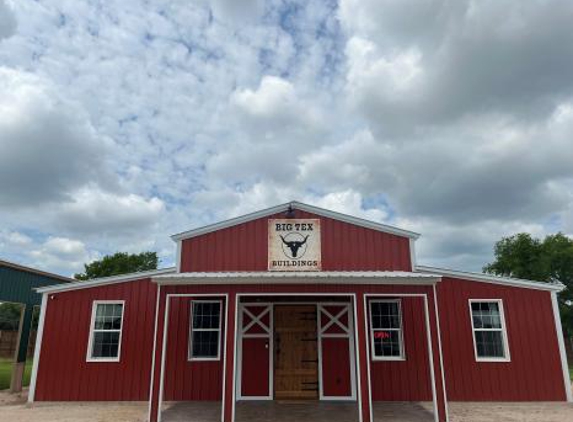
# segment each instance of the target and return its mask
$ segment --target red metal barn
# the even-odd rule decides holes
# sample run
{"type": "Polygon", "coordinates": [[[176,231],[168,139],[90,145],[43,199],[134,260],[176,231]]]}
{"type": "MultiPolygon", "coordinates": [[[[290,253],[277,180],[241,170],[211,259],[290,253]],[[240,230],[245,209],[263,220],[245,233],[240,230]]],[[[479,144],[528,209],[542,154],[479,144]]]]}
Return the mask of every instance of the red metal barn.
{"type": "Polygon", "coordinates": [[[221,401],[221,422],[234,422],[236,406],[249,401],[303,400],[310,405],[330,401],[343,401],[355,407],[357,421],[372,422],[379,402],[430,402],[436,421],[448,421],[447,401],[571,401],[571,394],[556,298],[561,285],[503,278],[416,265],[414,246],[418,234],[294,202],[172,236],[178,246],[177,267],[168,269],[43,288],[42,311],[29,401],[149,401],[149,421],[160,421],[165,402],[221,401]]]}

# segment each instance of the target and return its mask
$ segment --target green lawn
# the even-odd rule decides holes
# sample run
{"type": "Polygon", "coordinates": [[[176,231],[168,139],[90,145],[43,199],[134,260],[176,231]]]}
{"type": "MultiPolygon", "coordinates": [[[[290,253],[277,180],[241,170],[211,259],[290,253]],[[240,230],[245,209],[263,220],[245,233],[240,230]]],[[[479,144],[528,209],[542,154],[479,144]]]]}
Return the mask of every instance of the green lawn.
{"type": "MultiPolygon", "coordinates": [[[[12,364],[10,360],[4,358],[0,358],[0,390],[6,389],[10,387],[10,380],[12,369],[12,364]]],[[[24,387],[29,385],[32,367],[32,361],[28,360],[26,363],[24,378],[24,387]]]]}
{"type": "Polygon", "coordinates": [[[571,381],[573,382],[573,363],[570,363],[569,366],[569,372],[571,381]]]}

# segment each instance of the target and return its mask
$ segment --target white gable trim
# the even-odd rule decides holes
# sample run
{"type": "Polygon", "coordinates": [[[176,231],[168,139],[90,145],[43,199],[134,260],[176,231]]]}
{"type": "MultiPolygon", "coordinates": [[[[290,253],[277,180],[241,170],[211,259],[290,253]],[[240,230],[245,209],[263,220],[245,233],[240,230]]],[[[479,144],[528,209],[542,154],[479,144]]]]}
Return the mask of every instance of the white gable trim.
{"type": "Polygon", "coordinates": [[[287,203],[220,222],[170,236],[175,241],[180,241],[234,226],[272,215],[287,211],[290,205],[295,210],[301,210],[321,216],[345,222],[351,224],[383,232],[413,239],[417,239],[420,235],[414,232],[375,222],[309,205],[295,201],[287,203]]]}
{"type": "Polygon", "coordinates": [[[472,281],[483,282],[508,286],[511,287],[517,287],[541,290],[554,291],[559,292],[566,287],[560,283],[545,283],[536,281],[505,277],[501,277],[478,273],[453,270],[449,269],[425,266],[420,265],[415,267],[415,271],[419,271],[425,273],[435,274],[472,281]]]}
{"type": "Polygon", "coordinates": [[[48,286],[36,289],[37,292],[41,294],[46,293],[57,293],[67,291],[82,289],[125,282],[134,281],[155,276],[172,273],[176,272],[174,267],[168,268],[149,271],[139,272],[122,275],[100,278],[83,281],[77,281],[70,283],[48,286]]]}

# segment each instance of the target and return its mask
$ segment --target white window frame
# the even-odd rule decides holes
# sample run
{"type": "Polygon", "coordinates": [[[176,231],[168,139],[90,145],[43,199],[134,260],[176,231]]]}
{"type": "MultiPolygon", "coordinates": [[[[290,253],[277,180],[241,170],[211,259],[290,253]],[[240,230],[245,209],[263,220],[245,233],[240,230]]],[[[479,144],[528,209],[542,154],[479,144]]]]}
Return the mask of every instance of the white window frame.
{"type": "Polygon", "coordinates": [[[86,362],[120,362],[121,356],[122,337],[124,325],[125,305],[125,300],[94,300],[92,303],[92,310],[88,343],[86,362]],[[93,357],[93,342],[96,330],[98,332],[106,331],[109,332],[115,332],[119,331],[119,340],[117,357],[112,358],[108,357],[93,357]],[[97,309],[98,305],[107,305],[122,305],[121,320],[121,328],[118,330],[107,330],[95,329],[95,324],[97,309]]]}
{"type": "Polygon", "coordinates": [[[402,312],[402,303],[401,299],[377,299],[369,301],[369,308],[370,324],[369,323],[371,356],[372,361],[405,361],[406,359],[404,340],[404,332],[402,312]],[[373,322],[372,305],[376,303],[396,303],[398,307],[398,311],[400,324],[400,329],[391,328],[387,329],[375,329],[373,326],[373,322]],[[399,338],[400,356],[376,356],[374,342],[374,331],[399,331],[399,338]]]}
{"type": "Polygon", "coordinates": [[[194,361],[192,362],[203,361],[220,361],[221,357],[221,340],[222,326],[223,304],[223,300],[190,300],[189,329],[188,354],[188,361],[194,361]],[[219,324],[218,328],[209,328],[193,329],[193,312],[195,303],[218,303],[220,307],[219,324]],[[200,331],[218,331],[218,338],[217,357],[193,357],[193,330],[200,331]]]}
{"type": "Polygon", "coordinates": [[[510,362],[511,360],[509,348],[509,343],[506,324],[505,321],[505,313],[502,299],[468,299],[469,308],[470,324],[472,331],[472,339],[474,347],[474,355],[476,362],[510,362]],[[490,328],[492,329],[478,328],[474,328],[472,305],[474,303],[497,303],[500,315],[501,328],[490,328]],[[476,331],[496,331],[502,333],[502,337],[504,356],[502,357],[480,357],[477,350],[476,331]]]}

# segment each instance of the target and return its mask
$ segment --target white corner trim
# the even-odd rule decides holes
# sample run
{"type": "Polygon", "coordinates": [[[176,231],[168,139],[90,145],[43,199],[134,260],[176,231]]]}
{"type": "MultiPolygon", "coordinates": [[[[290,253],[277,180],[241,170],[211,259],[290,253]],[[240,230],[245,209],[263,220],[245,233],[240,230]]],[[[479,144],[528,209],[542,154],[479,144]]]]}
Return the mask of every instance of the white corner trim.
{"type": "Polygon", "coordinates": [[[149,422],[151,419],[152,406],[153,398],[155,376],[156,353],[157,343],[157,335],[159,320],[159,312],[161,292],[161,287],[159,284],[157,287],[156,299],[155,318],[153,339],[152,356],[152,360],[149,391],[148,420],[149,422]]]}
{"type": "Polygon", "coordinates": [[[176,272],[174,267],[167,268],[149,271],[133,273],[122,275],[100,278],[83,281],[77,281],[70,283],[53,285],[35,289],[39,294],[48,293],[57,293],[106,285],[139,280],[149,278],[155,276],[167,274],[176,272]]]}
{"type": "Polygon", "coordinates": [[[438,301],[438,296],[436,287],[434,284],[433,288],[434,304],[435,318],[436,316],[437,333],[438,347],[441,369],[441,374],[443,395],[445,406],[445,412],[446,422],[450,421],[449,420],[449,410],[447,392],[446,382],[445,377],[445,368],[443,359],[442,342],[441,338],[442,336],[442,332],[440,322],[439,308],[438,301]]]}
{"type": "Polygon", "coordinates": [[[557,284],[547,283],[537,281],[518,279],[514,278],[493,276],[486,274],[470,272],[441,268],[418,265],[415,270],[423,273],[436,274],[471,281],[476,281],[509,286],[552,291],[562,291],[565,287],[562,283],[557,284]]]}
{"type": "Polygon", "coordinates": [[[176,265],[175,270],[178,274],[179,273],[181,272],[182,254],[182,241],[177,241],[176,258],[176,265]]]}
{"type": "Polygon", "coordinates": [[[505,319],[505,313],[502,299],[468,299],[468,304],[473,343],[474,347],[474,356],[476,362],[492,363],[499,362],[504,363],[511,362],[511,356],[509,346],[509,341],[505,319]],[[497,303],[500,315],[501,329],[491,329],[491,331],[501,331],[503,344],[504,356],[499,358],[497,357],[482,357],[478,356],[475,332],[478,331],[488,331],[483,329],[475,328],[473,322],[473,318],[472,303],[489,303],[497,303]]]}
{"type": "Polygon", "coordinates": [[[551,297],[557,338],[563,375],[567,402],[573,402],[573,397],[566,352],[565,350],[562,326],[556,292],[552,292],[551,297]]]}
{"type": "Polygon", "coordinates": [[[416,243],[416,239],[412,238],[409,239],[410,258],[411,264],[411,268],[412,272],[416,271],[417,265],[416,243]]]}
{"type": "MultiPolygon", "coordinates": [[[[86,362],[91,363],[119,363],[121,359],[122,340],[124,328],[125,304],[125,300],[94,300],[92,303],[92,309],[88,342],[88,345],[86,355],[86,362]],[[92,348],[95,331],[95,323],[96,313],[98,305],[104,305],[106,304],[115,305],[119,304],[122,305],[121,314],[121,326],[119,332],[118,355],[114,358],[98,358],[92,356],[93,352],[92,348]]],[[[116,330],[109,330],[115,332],[116,330]]]]}
{"type": "Polygon", "coordinates": [[[41,350],[42,344],[43,334],[45,322],[45,317],[47,309],[47,302],[48,298],[47,294],[43,294],[42,299],[37,333],[34,351],[33,364],[32,372],[29,390],[28,399],[28,403],[33,403],[35,399],[35,393],[36,389],[37,377],[40,361],[41,350]]]}
{"type": "Polygon", "coordinates": [[[172,240],[176,241],[180,241],[234,226],[287,211],[289,206],[296,210],[300,210],[321,216],[345,222],[351,224],[379,231],[404,237],[417,239],[421,234],[388,225],[379,223],[313,206],[295,201],[290,202],[283,204],[216,223],[176,234],[171,236],[172,240]]]}

